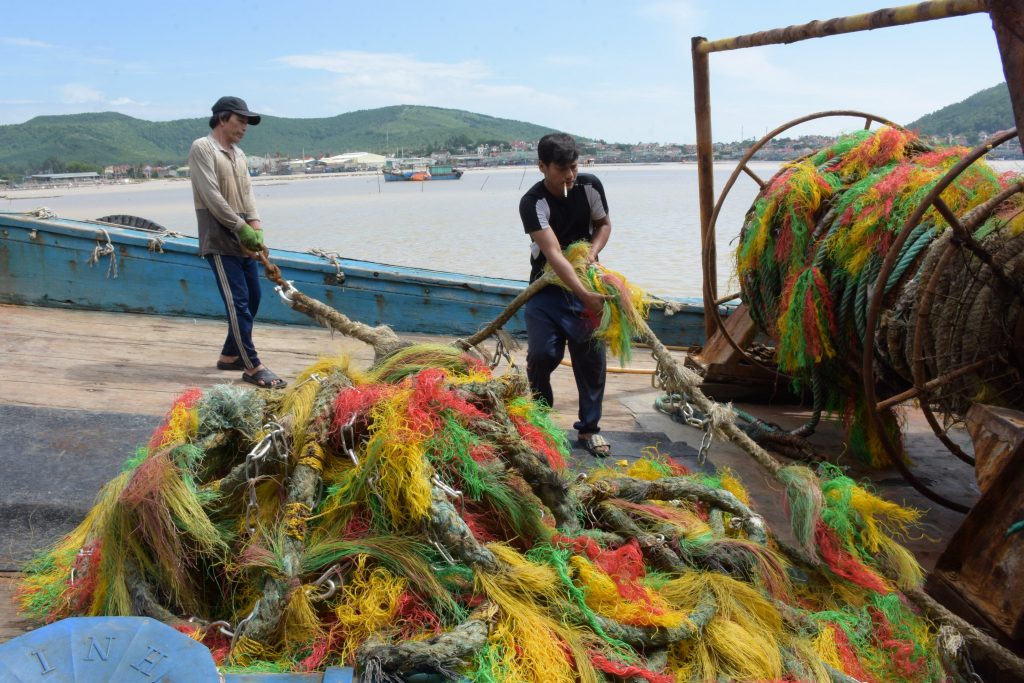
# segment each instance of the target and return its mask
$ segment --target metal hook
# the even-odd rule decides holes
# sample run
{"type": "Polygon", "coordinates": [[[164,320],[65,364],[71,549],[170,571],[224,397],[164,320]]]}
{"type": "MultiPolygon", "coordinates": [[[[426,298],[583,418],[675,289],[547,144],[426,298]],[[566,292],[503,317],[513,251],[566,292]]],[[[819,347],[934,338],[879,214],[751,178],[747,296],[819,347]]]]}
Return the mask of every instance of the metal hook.
{"type": "Polygon", "coordinates": [[[310,599],[316,601],[323,601],[328,599],[334,595],[337,590],[337,586],[332,579],[327,579],[323,582],[327,584],[327,589],[321,593],[316,593],[314,587],[307,587],[306,591],[310,599]]]}
{"type": "Polygon", "coordinates": [[[282,300],[290,307],[292,307],[294,302],[288,293],[298,291],[293,285],[293,281],[286,281],[286,286],[277,285],[274,289],[277,292],[282,300]]]}
{"type": "Polygon", "coordinates": [[[311,375],[302,381],[294,385],[293,389],[297,389],[310,381],[315,381],[319,383],[323,382],[323,377],[317,373],[312,373],[311,375]]]}
{"type": "Polygon", "coordinates": [[[462,492],[448,485],[435,473],[432,478],[432,482],[445,492],[450,498],[462,498],[462,492]]]}
{"type": "Polygon", "coordinates": [[[438,541],[432,539],[431,544],[437,549],[439,553],[446,562],[450,565],[455,565],[456,563],[453,557],[448,553],[447,549],[442,546],[438,541]]]}
{"type": "Polygon", "coordinates": [[[207,630],[217,627],[218,632],[228,637],[233,639],[235,634],[231,629],[231,624],[224,620],[217,620],[206,625],[207,630]]]}
{"type": "Polygon", "coordinates": [[[230,651],[234,649],[235,644],[238,634],[240,634],[244,625],[251,621],[255,616],[260,603],[258,598],[252,610],[249,615],[239,622],[235,630],[231,635],[231,641],[229,647],[230,651]]]}

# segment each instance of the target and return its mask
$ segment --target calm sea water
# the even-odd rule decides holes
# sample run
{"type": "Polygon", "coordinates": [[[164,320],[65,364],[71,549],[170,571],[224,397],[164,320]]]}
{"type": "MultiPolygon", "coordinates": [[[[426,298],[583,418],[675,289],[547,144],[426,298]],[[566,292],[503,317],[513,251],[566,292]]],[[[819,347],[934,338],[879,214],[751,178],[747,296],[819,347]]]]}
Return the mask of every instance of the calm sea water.
{"type": "MultiPolygon", "coordinates": [[[[468,170],[460,181],[385,183],[379,175],[341,175],[257,178],[254,187],[269,246],[302,251],[323,248],[349,258],[525,280],[529,273],[529,241],[518,218],[518,198],[541,177],[536,167],[468,170]]],[[[602,262],[653,293],[700,297],[701,279],[697,170],[695,164],[658,164],[654,165],[599,166],[584,169],[597,175],[606,186],[613,228],[612,238],[602,255],[602,262]]],[[[190,235],[196,235],[190,185],[186,180],[92,189],[51,190],[28,197],[13,191],[0,204],[4,209],[19,211],[45,206],[62,216],[89,219],[111,214],[132,214],[148,218],[172,230],[190,235]]],[[[740,175],[717,221],[717,257],[720,294],[736,291],[731,258],[743,218],[756,196],[757,186],[745,173],[740,175]]],[[[715,191],[719,193],[734,167],[723,163],[716,165],[715,191]]],[[[750,167],[763,179],[769,178],[779,165],[754,162],[750,167]]]]}

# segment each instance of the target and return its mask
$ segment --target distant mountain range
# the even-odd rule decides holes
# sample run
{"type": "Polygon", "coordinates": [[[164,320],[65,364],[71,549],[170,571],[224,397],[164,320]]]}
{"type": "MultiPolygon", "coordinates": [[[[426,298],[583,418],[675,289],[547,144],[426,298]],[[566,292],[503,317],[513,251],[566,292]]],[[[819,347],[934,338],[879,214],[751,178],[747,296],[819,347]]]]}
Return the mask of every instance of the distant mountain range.
{"type": "MultiPolygon", "coordinates": [[[[400,105],[348,113],[328,118],[305,119],[264,116],[260,124],[249,128],[243,146],[248,155],[279,154],[290,157],[301,154],[338,154],[349,151],[424,153],[436,149],[521,140],[535,140],[553,130],[539,125],[456,110],[422,106],[400,105]]],[[[74,161],[97,165],[152,163],[184,163],[192,140],[209,133],[208,117],[161,122],[150,122],[111,112],[36,117],[22,124],[0,126],[0,167],[25,170],[36,169],[48,159],[60,159],[66,164],[74,161]]]]}
{"type": "MultiPolygon", "coordinates": [[[[259,126],[250,128],[243,145],[249,155],[337,154],[348,151],[419,154],[439,149],[470,148],[483,143],[507,143],[517,140],[535,140],[553,129],[539,125],[445,108],[403,105],[347,113],[330,118],[302,119],[265,116],[259,126]]],[[[0,126],[0,173],[14,174],[42,170],[51,160],[70,170],[77,166],[102,166],[110,164],[177,164],[185,162],[191,141],[208,132],[207,117],[163,122],[149,122],[113,112],[36,117],[22,124],[0,126]]],[[[1014,120],[1006,83],[979,92],[961,102],[943,108],[907,125],[927,135],[965,136],[970,144],[976,141],[979,135],[1013,127],[1014,120]]]]}

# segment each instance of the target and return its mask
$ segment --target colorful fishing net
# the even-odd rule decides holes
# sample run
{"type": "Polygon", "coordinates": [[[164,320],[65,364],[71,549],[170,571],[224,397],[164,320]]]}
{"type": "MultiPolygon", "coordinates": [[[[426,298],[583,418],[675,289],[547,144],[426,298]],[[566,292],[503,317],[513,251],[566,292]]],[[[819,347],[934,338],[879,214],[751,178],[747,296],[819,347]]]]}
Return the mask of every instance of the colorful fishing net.
{"type": "MultiPolygon", "coordinates": [[[[649,302],[643,290],[630,282],[620,273],[607,268],[599,262],[589,262],[590,243],[581,240],[568,246],[564,253],[574,268],[581,282],[590,290],[605,297],[605,301],[600,319],[594,318],[592,322],[594,329],[593,337],[606,345],[609,352],[620,359],[623,366],[632,359],[632,343],[649,315],[649,302]]],[[[570,289],[556,276],[553,282],[566,289],[570,289]]],[[[545,267],[545,273],[553,275],[552,267],[548,263],[545,267]]]]}
{"type": "MultiPolygon", "coordinates": [[[[882,464],[889,461],[867,420],[858,370],[864,344],[881,345],[879,377],[894,391],[911,387],[914,360],[935,358],[955,367],[961,358],[972,360],[999,347],[964,350],[961,356],[955,341],[938,333],[927,355],[913,353],[914,316],[929,314],[936,318],[936,328],[961,329],[966,336],[977,334],[963,321],[945,320],[919,302],[936,263],[927,256],[932,245],[946,249],[951,231],[945,218],[932,205],[904,243],[892,275],[883,283],[877,280],[884,259],[911,214],[948,171],[970,150],[958,147],[933,149],[921,143],[911,131],[886,127],[874,132],[863,131],[841,138],[833,146],[783,167],[761,192],[747,216],[736,254],[737,273],[753,319],[775,341],[778,365],[799,387],[821,392],[819,407],[844,415],[850,427],[850,449],[867,462],[882,464]],[[872,293],[884,287],[887,307],[881,316],[889,335],[865,329],[872,293]]],[[[998,175],[983,161],[974,162],[939,195],[954,216],[965,216],[1021,179],[1014,174],[998,175]]],[[[974,237],[994,253],[1020,238],[1021,220],[1019,195],[974,230],[974,237]]],[[[961,293],[968,290],[980,266],[964,263],[961,293]]],[[[900,428],[894,412],[883,414],[884,428],[898,441],[900,428]]],[[[984,377],[978,377],[971,392],[990,385],[992,394],[1004,393],[984,377]]],[[[1010,259],[1021,249],[1013,246],[1010,259]]]]}
{"type": "Polygon", "coordinates": [[[591,471],[586,478],[570,467],[566,439],[543,406],[533,402],[520,373],[495,376],[477,360],[448,346],[425,345],[405,347],[364,372],[340,358],[319,361],[284,392],[247,391],[228,386],[189,391],[178,400],[150,441],[103,490],[82,525],[30,565],[19,595],[24,612],[44,622],[75,615],[152,615],[206,643],[224,670],[302,672],[355,663],[365,681],[396,681],[413,673],[433,673],[439,680],[550,683],[585,681],[831,681],[844,674],[866,681],[943,681],[932,627],[898,591],[921,581],[916,562],[895,540],[916,520],[916,513],[881,500],[834,469],[792,471],[794,505],[804,520],[804,550],[794,550],[766,531],[739,480],[730,471],[699,475],[652,450],[640,461],[591,471]],[[804,485],[814,485],[818,495],[797,501],[804,485]]]}

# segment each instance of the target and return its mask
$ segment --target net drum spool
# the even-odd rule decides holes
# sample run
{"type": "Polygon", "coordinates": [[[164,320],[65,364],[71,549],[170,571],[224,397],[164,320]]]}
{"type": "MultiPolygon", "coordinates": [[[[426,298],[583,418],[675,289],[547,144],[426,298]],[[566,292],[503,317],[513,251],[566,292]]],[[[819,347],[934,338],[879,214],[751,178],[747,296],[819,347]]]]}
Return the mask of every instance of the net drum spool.
{"type": "MultiPolygon", "coordinates": [[[[848,415],[851,425],[850,442],[855,451],[878,466],[893,461],[912,480],[899,439],[900,428],[892,407],[917,398],[940,440],[963,460],[974,463],[944,432],[949,424],[960,421],[972,403],[980,400],[1019,410],[1024,408],[1024,394],[1019,353],[1024,284],[1024,237],[1021,233],[1022,178],[994,172],[981,158],[992,146],[1015,136],[1010,130],[974,149],[925,146],[909,130],[887,127],[846,136],[831,146],[787,164],[766,182],[746,217],[737,252],[737,272],[744,299],[757,326],[776,343],[778,366],[798,383],[822,392],[815,406],[848,415]]],[[[933,500],[965,511],[967,507],[922,489],[933,500]]]]}

